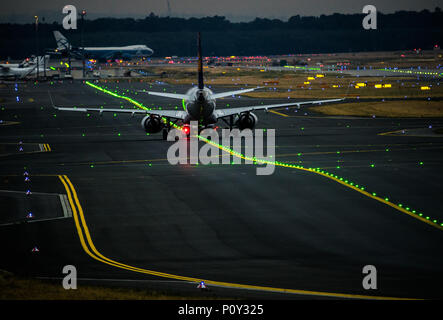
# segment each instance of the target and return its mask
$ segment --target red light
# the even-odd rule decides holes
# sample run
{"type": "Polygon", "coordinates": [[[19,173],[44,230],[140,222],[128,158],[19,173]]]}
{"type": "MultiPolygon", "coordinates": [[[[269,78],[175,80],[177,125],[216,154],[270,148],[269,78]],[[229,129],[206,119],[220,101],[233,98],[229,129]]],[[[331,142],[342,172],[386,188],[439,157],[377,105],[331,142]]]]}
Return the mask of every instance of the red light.
{"type": "Polygon", "coordinates": [[[190,128],[188,126],[184,126],[183,129],[183,131],[187,136],[190,132],[190,128]]]}

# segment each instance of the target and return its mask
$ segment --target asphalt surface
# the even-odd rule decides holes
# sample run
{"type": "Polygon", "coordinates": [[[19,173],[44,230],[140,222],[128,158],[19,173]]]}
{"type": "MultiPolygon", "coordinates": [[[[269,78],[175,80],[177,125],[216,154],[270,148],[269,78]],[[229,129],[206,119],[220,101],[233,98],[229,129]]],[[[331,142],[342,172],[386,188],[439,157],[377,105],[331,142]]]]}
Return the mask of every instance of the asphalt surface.
{"type": "MultiPolygon", "coordinates": [[[[442,298],[443,230],[415,218],[326,177],[294,168],[276,167],[273,175],[257,177],[255,165],[170,165],[165,158],[171,142],[162,141],[160,134],[146,135],[140,125],[141,117],[124,115],[66,112],[54,111],[47,91],[58,106],[134,107],[128,102],[97,91],[82,82],[1,84],[0,121],[0,192],[1,206],[0,229],[1,251],[0,268],[19,274],[60,281],[64,265],[73,265],[77,268],[80,290],[82,284],[126,286],[164,291],[168,293],[201,296],[284,299],[303,298],[325,298],[321,292],[360,295],[419,298],[442,298]],[[294,294],[211,286],[209,292],[200,292],[194,283],[125,269],[88,254],[82,244],[80,235],[86,235],[85,224],[95,248],[102,256],[125,265],[174,275],[229,283],[286,289],[316,291],[315,295],[294,294]],[[84,217],[81,232],[58,199],[67,193],[68,179],[77,195],[84,217]],[[362,286],[364,265],[374,265],[377,269],[377,290],[365,290],[362,286]],[[24,223],[29,212],[33,213],[32,223],[24,223]],[[29,173],[30,181],[24,181],[24,171],[29,173]]],[[[431,130],[443,126],[443,119],[399,119],[327,117],[312,113],[307,107],[277,110],[279,114],[258,112],[258,128],[276,128],[276,157],[278,161],[327,170],[395,203],[421,212],[439,225],[443,222],[442,177],[443,136],[427,135],[378,134],[405,129],[431,130]]],[[[136,89],[150,88],[147,84],[134,81],[100,84],[154,108],[181,109],[181,102],[134,93],[136,89]]],[[[248,98],[230,98],[218,100],[218,108],[260,104],[260,100],[248,98]]],[[[151,86],[153,91],[185,92],[187,88],[156,83],[151,86]]],[[[288,100],[270,100],[269,103],[280,103],[288,100]]],[[[214,88],[215,93],[231,88],[214,88]]]]}

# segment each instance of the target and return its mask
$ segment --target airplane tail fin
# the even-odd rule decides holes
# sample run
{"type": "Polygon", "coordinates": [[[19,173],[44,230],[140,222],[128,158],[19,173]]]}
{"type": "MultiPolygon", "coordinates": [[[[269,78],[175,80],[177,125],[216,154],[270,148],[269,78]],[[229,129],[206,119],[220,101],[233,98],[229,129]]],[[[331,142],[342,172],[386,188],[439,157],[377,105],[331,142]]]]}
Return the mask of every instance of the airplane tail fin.
{"type": "Polygon", "coordinates": [[[71,46],[69,42],[66,37],[64,37],[59,31],[55,31],[53,32],[57,45],[57,49],[60,50],[67,50],[71,49],[71,46]]]}
{"type": "Polygon", "coordinates": [[[198,32],[198,87],[199,89],[203,89],[204,88],[203,75],[203,66],[201,44],[201,39],[200,32],[198,32]]]}

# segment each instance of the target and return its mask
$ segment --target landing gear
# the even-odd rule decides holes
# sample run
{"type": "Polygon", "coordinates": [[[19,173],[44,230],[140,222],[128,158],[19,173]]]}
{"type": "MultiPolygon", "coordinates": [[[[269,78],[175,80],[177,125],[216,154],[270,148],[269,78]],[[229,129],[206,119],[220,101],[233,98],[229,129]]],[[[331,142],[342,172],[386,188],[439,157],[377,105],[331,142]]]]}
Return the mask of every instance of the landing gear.
{"type": "Polygon", "coordinates": [[[228,125],[230,130],[232,130],[234,126],[234,115],[230,115],[229,118],[229,122],[224,118],[221,119],[228,125]]]}
{"type": "Polygon", "coordinates": [[[168,133],[168,129],[164,128],[162,131],[162,134],[163,140],[167,140],[168,133]]]}

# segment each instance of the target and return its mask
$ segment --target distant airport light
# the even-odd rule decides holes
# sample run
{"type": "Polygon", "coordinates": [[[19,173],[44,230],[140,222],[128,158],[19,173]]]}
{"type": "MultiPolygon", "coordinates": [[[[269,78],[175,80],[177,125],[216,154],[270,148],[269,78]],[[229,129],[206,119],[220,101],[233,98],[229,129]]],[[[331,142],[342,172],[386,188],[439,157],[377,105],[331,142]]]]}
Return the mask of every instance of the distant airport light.
{"type": "Polygon", "coordinates": [[[322,74],[321,74],[317,74],[316,77],[318,78],[322,78],[326,76],[322,74]]]}
{"type": "Polygon", "coordinates": [[[424,90],[430,90],[432,89],[428,86],[421,86],[421,88],[419,89],[424,90]]]}
{"type": "Polygon", "coordinates": [[[304,84],[311,84],[309,83],[311,82],[308,81],[304,82],[304,84]]]}
{"type": "Polygon", "coordinates": [[[361,87],[365,87],[366,85],[366,83],[357,83],[357,86],[361,87]]]}
{"type": "Polygon", "coordinates": [[[308,77],[307,80],[315,80],[315,77],[308,77]]]}
{"type": "Polygon", "coordinates": [[[197,287],[198,288],[203,290],[207,289],[206,285],[205,285],[204,281],[201,281],[197,287]]]}

